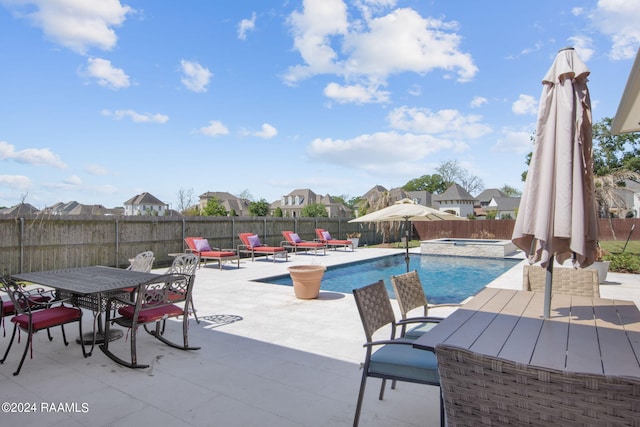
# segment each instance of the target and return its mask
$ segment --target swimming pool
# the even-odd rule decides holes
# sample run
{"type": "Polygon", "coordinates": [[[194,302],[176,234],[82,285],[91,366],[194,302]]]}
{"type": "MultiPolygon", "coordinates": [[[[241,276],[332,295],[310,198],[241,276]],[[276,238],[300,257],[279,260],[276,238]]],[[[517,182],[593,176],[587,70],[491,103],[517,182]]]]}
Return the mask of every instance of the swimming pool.
{"type": "MultiPolygon", "coordinates": [[[[440,256],[411,254],[410,268],[417,270],[430,303],[438,304],[445,303],[459,303],[478,292],[487,284],[520,262],[522,260],[449,256],[440,256]]],[[[390,276],[406,273],[406,266],[403,254],[399,254],[337,266],[328,267],[321,284],[321,291],[332,291],[346,293],[351,293],[353,289],[367,285],[383,279],[391,298],[395,298],[390,281],[390,276]]],[[[293,286],[289,275],[261,279],[260,282],[293,286]]]]}

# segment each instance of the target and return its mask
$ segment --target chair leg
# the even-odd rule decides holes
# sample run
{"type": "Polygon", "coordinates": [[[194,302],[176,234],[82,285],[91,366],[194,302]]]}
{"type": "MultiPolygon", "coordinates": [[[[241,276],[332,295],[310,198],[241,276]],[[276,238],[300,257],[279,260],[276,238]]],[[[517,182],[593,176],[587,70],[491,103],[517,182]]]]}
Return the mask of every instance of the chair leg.
{"type": "Polygon", "coordinates": [[[5,361],[13,344],[17,329],[17,324],[14,324],[13,332],[11,336],[10,341],[3,357],[0,361],[0,364],[3,364],[5,361]]]}
{"type": "Polygon", "coordinates": [[[384,396],[384,392],[386,384],[386,379],[382,379],[382,381],[379,396],[379,400],[383,400],[384,396]]]}
{"type": "Polygon", "coordinates": [[[60,325],[60,326],[62,333],[63,341],[65,346],[69,346],[67,345],[69,344],[66,338],[66,334],[65,332],[64,325],[60,325]]]}
{"type": "Polygon", "coordinates": [[[17,376],[20,372],[22,366],[26,357],[26,355],[30,347],[32,342],[33,332],[31,325],[28,331],[28,337],[23,354],[17,369],[12,375],[17,376]]]}
{"type": "Polygon", "coordinates": [[[362,378],[357,402],[356,410],[354,418],[353,427],[357,427],[359,423],[359,419],[361,411],[364,394],[366,385],[367,375],[367,371],[364,369],[362,378]]]}

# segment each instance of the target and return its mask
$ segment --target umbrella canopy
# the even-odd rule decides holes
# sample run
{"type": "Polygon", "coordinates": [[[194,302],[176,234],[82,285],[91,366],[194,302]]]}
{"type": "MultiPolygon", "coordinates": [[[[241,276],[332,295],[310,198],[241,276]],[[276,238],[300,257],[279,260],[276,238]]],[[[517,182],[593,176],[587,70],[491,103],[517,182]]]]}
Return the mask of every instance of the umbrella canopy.
{"type": "MultiPolygon", "coordinates": [[[[594,193],[592,150],[592,127],[590,97],[587,85],[588,69],[571,47],[559,51],[554,62],[542,81],[543,86],[538,115],[535,145],[512,237],[512,242],[528,255],[530,263],[539,262],[548,269],[545,297],[550,302],[550,287],[554,255],[560,263],[573,257],[574,267],[587,267],[594,262],[598,235],[596,207],[594,193]]],[[[545,316],[548,316],[548,307],[545,303],[545,316]]]]}
{"type": "Polygon", "coordinates": [[[409,270],[409,226],[411,221],[433,221],[456,220],[467,220],[463,218],[425,206],[417,204],[411,199],[406,198],[396,202],[392,205],[362,216],[351,220],[348,222],[364,222],[405,221],[405,241],[405,259],[407,267],[407,273],[409,270]]]}

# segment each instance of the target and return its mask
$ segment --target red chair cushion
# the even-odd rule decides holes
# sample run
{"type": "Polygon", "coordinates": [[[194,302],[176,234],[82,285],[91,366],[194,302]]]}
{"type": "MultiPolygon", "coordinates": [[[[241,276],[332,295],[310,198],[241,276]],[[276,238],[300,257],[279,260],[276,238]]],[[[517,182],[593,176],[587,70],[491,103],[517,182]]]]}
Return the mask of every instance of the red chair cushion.
{"type": "Polygon", "coordinates": [[[273,247],[265,246],[261,246],[259,247],[255,247],[252,249],[256,252],[280,252],[285,251],[285,249],[281,247],[273,247]]]}
{"type": "MultiPolygon", "coordinates": [[[[34,331],[45,329],[74,321],[81,319],[82,312],[78,308],[62,306],[60,306],[32,312],[32,322],[34,331]]],[[[28,329],[29,325],[29,316],[25,314],[13,317],[11,320],[23,329],[28,329]]]]}
{"type": "MultiPolygon", "coordinates": [[[[173,305],[162,305],[162,306],[150,308],[142,308],[138,316],[138,323],[146,323],[158,321],[170,317],[176,317],[184,314],[184,310],[177,306],[173,305]]],[[[135,311],[135,306],[126,306],[118,309],[118,311],[124,318],[132,319],[135,311]]]]}
{"type": "Polygon", "coordinates": [[[205,251],[207,252],[202,252],[201,251],[200,256],[205,258],[210,257],[214,257],[219,258],[217,257],[223,258],[221,257],[235,256],[236,254],[235,252],[229,251],[205,251]]]}

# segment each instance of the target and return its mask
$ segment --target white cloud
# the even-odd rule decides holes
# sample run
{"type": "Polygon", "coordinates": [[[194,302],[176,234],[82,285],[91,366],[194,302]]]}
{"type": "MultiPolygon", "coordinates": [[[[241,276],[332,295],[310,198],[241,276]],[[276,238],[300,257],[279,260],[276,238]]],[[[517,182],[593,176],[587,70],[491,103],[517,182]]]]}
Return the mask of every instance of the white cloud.
{"type": "Polygon", "coordinates": [[[246,40],[247,32],[252,31],[255,29],[256,14],[255,11],[252,15],[251,19],[242,19],[238,26],[238,38],[241,40],[246,40]]]}
{"type": "Polygon", "coordinates": [[[429,154],[445,149],[451,149],[455,147],[455,142],[443,139],[439,139],[429,135],[402,134],[395,132],[381,132],[370,135],[366,134],[347,140],[326,138],[313,140],[308,147],[307,151],[310,157],[319,160],[350,167],[354,167],[366,170],[377,170],[382,166],[405,162],[409,159],[414,162],[422,159],[429,154]]]}
{"type": "Polygon", "coordinates": [[[488,102],[487,98],[479,96],[475,96],[472,100],[470,104],[471,108],[477,108],[483,105],[488,103],[488,102]]]}
{"type": "Polygon", "coordinates": [[[640,44],[640,0],[599,0],[596,6],[589,15],[593,25],[601,32],[611,38],[612,46],[608,56],[615,60],[630,59],[635,56],[640,44]]]}
{"type": "Polygon", "coordinates": [[[225,135],[229,134],[228,128],[220,121],[211,120],[208,126],[200,128],[200,133],[208,136],[215,137],[221,135],[225,135]]]}
{"type": "Polygon", "coordinates": [[[4,186],[22,191],[29,189],[32,185],[32,181],[28,177],[21,175],[0,175],[0,185],[4,186]]]}
{"type": "Polygon", "coordinates": [[[574,48],[580,59],[586,62],[590,60],[594,53],[593,42],[591,38],[587,36],[574,36],[569,38],[570,43],[574,48]]]}
{"type": "Polygon", "coordinates": [[[95,164],[90,164],[85,167],[85,171],[90,174],[92,175],[99,176],[106,176],[108,173],[108,169],[103,166],[95,164]]]}
{"type": "Polygon", "coordinates": [[[264,123],[261,128],[261,130],[254,133],[254,137],[255,136],[266,139],[270,139],[276,136],[278,132],[276,128],[271,125],[267,123],[264,123]]]}
{"type": "Polygon", "coordinates": [[[82,180],[79,176],[75,175],[72,175],[64,179],[64,183],[73,186],[79,186],[82,184],[82,180]]]}
{"type": "Polygon", "coordinates": [[[135,12],[131,7],[121,4],[119,0],[99,0],[95,1],[77,0],[6,0],[2,3],[13,8],[18,16],[28,18],[34,26],[41,28],[46,36],[55,43],[59,44],[80,54],[85,54],[89,48],[94,47],[104,50],[110,50],[117,44],[117,36],[113,28],[121,25],[125,20],[127,15],[135,12]]]}
{"type": "Polygon", "coordinates": [[[512,110],[515,114],[522,115],[529,114],[536,115],[538,112],[538,103],[536,99],[530,95],[520,94],[518,100],[514,101],[512,105],[512,110]]]}
{"type": "Polygon", "coordinates": [[[87,73],[91,77],[96,78],[99,85],[113,89],[118,89],[125,88],[130,86],[129,76],[121,69],[113,67],[110,61],[100,58],[88,58],[87,73]]]}
{"type": "MultiPolygon", "coordinates": [[[[345,4],[342,0],[304,0],[302,11],[296,11],[291,14],[288,21],[294,35],[294,47],[300,53],[303,63],[289,68],[285,76],[285,82],[293,84],[318,74],[331,74],[344,77],[347,81],[343,88],[356,88],[349,81],[357,80],[369,82],[360,86],[365,87],[385,85],[388,75],[409,72],[424,74],[437,69],[445,70],[445,74],[456,73],[458,81],[465,82],[471,80],[478,70],[469,54],[461,52],[459,48],[461,37],[455,33],[457,23],[431,18],[424,18],[412,9],[400,8],[380,17],[372,16],[395,5],[395,1],[388,0],[369,1],[361,0],[356,3],[362,14],[362,19],[353,18],[350,23],[345,4]],[[341,46],[339,52],[335,46],[341,46]]],[[[355,96],[336,97],[345,102],[352,98],[354,102],[362,102],[362,94],[355,96]]]]}
{"type": "Polygon", "coordinates": [[[379,91],[377,86],[370,85],[366,87],[361,85],[346,85],[344,86],[334,82],[327,84],[324,90],[324,95],[329,98],[339,103],[354,103],[358,104],[375,103],[384,103],[389,101],[390,92],[384,91],[379,91]]]}
{"type": "Polygon", "coordinates": [[[170,119],[167,115],[160,114],[158,113],[154,114],[150,113],[139,113],[132,110],[119,110],[111,111],[106,109],[102,111],[102,115],[109,117],[112,117],[117,120],[120,120],[128,116],[133,122],[142,123],[165,123],[170,119]]]}
{"type": "Polygon", "coordinates": [[[181,60],[181,69],[184,74],[181,81],[185,86],[188,89],[194,92],[206,92],[208,88],[207,87],[213,74],[209,70],[198,63],[193,61],[181,60]]]}
{"type": "Polygon", "coordinates": [[[0,141],[0,160],[13,160],[19,163],[35,165],[46,165],[61,169],[68,167],[60,158],[57,154],[52,153],[48,148],[42,149],[37,149],[33,148],[16,151],[14,146],[4,141],[0,141]]]}
{"type": "Polygon", "coordinates": [[[478,115],[472,115],[464,116],[458,110],[446,109],[435,112],[425,108],[412,108],[404,106],[395,109],[390,112],[388,116],[388,120],[393,128],[420,134],[428,134],[432,135],[439,134],[450,138],[462,140],[472,139],[476,139],[492,132],[491,128],[481,122],[482,117],[478,115]]]}
{"type": "MultiPolygon", "coordinates": [[[[505,127],[501,131],[501,136],[492,148],[493,151],[504,152],[513,152],[521,154],[525,154],[531,152],[533,149],[533,143],[531,139],[533,134],[533,129],[514,129],[505,127]]],[[[532,128],[535,129],[535,123],[532,128]]]]}
{"type": "Polygon", "coordinates": [[[285,78],[286,82],[293,83],[316,74],[327,73],[338,73],[341,68],[334,63],[338,55],[331,46],[330,36],[346,35],[349,27],[348,22],[346,4],[341,0],[303,0],[303,12],[294,11],[289,17],[288,22],[292,29],[294,36],[294,46],[299,52],[306,65],[291,66],[285,78]]]}

